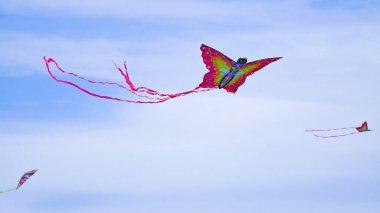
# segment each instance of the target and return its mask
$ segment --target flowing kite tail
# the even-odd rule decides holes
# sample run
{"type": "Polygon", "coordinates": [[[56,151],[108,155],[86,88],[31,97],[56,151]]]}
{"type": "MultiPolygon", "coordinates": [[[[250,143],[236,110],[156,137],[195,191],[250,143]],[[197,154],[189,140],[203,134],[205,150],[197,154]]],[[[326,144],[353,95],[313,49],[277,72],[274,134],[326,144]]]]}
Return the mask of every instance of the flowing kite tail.
{"type": "Polygon", "coordinates": [[[131,90],[136,94],[137,92],[142,93],[147,93],[150,95],[163,97],[174,98],[181,96],[183,96],[191,93],[195,93],[208,91],[214,89],[212,88],[203,88],[199,86],[192,90],[184,92],[172,94],[169,94],[161,93],[155,90],[148,88],[144,86],[138,87],[136,88],[130,79],[127,67],[126,62],[124,62],[124,67],[125,71],[124,71],[114,63],[115,66],[123,77],[124,77],[126,84],[129,85],[130,90],[131,90]]]}
{"type": "MultiPolygon", "coordinates": [[[[304,130],[307,132],[330,132],[344,130],[356,129],[356,127],[347,127],[343,128],[338,128],[330,129],[314,130],[304,130]]],[[[344,134],[334,135],[324,135],[312,134],[316,137],[323,138],[331,138],[347,136],[359,133],[356,131],[354,132],[344,134]]]]}
{"type": "Polygon", "coordinates": [[[10,191],[17,190],[17,188],[11,188],[13,189],[5,190],[0,190],[0,194],[3,193],[9,192],[10,191]]]}
{"type": "Polygon", "coordinates": [[[356,129],[356,127],[345,127],[347,128],[342,128],[330,129],[316,130],[305,130],[305,132],[317,132],[332,131],[346,130],[349,129],[356,129]]]}
{"type": "MultiPolygon", "coordinates": [[[[54,63],[58,70],[65,74],[70,75],[85,81],[91,84],[98,84],[109,85],[113,85],[118,87],[129,91],[130,92],[135,93],[132,89],[132,88],[129,89],[123,85],[113,82],[109,82],[97,81],[91,80],[84,77],[71,72],[68,72],[62,69],[55,60],[51,58],[47,59],[44,57],[45,62],[47,66],[50,64],[48,63],[54,63]]],[[[138,96],[143,98],[152,99],[156,99],[161,100],[163,99],[159,98],[154,97],[154,98],[138,94],[135,94],[138,96]]],[[[55,80],[56,80],[55,76],[53,76],[52,72],[50,72],[49,66],[48,68],[48,71],[51,77],[55,80]]]]}
{"type": "MultiPolygon", "coordinates": [[[[133,103],[160,103],[168,100],[169,98],[164,99],[160,99],[153,101],[139,101],[124,99],[109,96],[101,95],[91,92],[88,90],[72,82],[58,79],[51,71],[50,69],[49,62],[53,62],[60,71],[67,74],[72,75],[77,77],[79,75],[77,75],[73,73],[66,72],[62,69],[59,67],[58,63],[54,61],[55,60],[51,58],[47,59],[46,58],[45,56],[44,58],[49,75],[57,82],[62,83],[73,86],[74,87],[89,95],[100,98],[105,99],[107,99],[117,101],[133,103]]],[[[97,82],[90,80],[88,80],[82,77],[78,77],[90,83],[95,83],[106,84],[117,85],[118,87],[125,88],[123,85],[120,85],[116,83],[110,82],[97,82]]]]}
{"type": "Polygon", "coordinates": [[[115,65],[118,69],[120,73],[124,76],[126,82],[129,88],[128,88],[123,85],[113,82],[102,82],[90,80],[71,72],[67,72],[60,68],[58,64],[55,60],[51,58],[47,59],[44,57],[48,73],[56,82],[63,83],[75,87],[83,92],[95,97],[117,101],[133,103],[147,104],[160,103],[164,102],[170,99],[194,93],[205,92],[214,88],[203,88],[198,86],[192,90],[187,91],[173,94],[164,94],[146,87],[135,87],[129,77],[127,70],[126,63],[124,63],[125,69],[126,69],[124,73],[120,68],[115,65]],[[153,101],[141,101],[131,100],[114,97],[97,94],[90,91],[72,82],[58,79],[51,71],[50,68],[49,63],[54,63],[57,68],[63,73],[76,77],[85,81],[89,83],[94,84],[114,85],[120,88],[125,89],[139,97],[147,98],[153,101]],[[158,97],[152,97],[147,95],[160,96],[158,97]],[[143,93],[146,95],[141,95],[143,93]]]}
{"type": "MultiPolygon", "coordinates": [[[[68,72],[62,69],[58,64],[53,58],[46,59],[46,57],[44,57],[45,62],[48,66],[50,62],[51,63],[54,63],[58,70],[65,74],[73,76],[88,82],[88,83],[95,84],[115,85],[123,89],[128,89],[125,86],[114,82],[107,82],[97,81],[91,80],[76,74],[71,72],[68,72]]],[[[54,78],[51,72],[48,73],[54,78]]]]}
{"type": "Polygon", "coordinates": [[[336,135],[332,135],[326,136],[314,134],[312,134],[316,137],[325,138],[329,138],[340,137],[347,136],[359,133],[357,132],[353,132],[351,133],[336,135]]]}

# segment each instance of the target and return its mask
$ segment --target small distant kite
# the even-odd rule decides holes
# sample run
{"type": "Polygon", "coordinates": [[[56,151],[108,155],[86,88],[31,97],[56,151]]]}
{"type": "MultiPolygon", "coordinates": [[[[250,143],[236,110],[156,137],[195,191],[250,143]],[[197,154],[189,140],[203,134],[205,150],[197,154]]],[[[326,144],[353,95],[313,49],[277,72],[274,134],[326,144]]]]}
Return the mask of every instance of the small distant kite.
{"type": "Polygon", "coordinates": [[[64,71],[54,59],[44,57],[48,73],[55,81],[70,85],[92,96],[100,98],[126,102],[147,104],[164,102],[170,99],[194,93],[209,91],[216,88],[223,89],[231,93],[235,93],[240,86],[244,83],[247,77],[271,63],[280,59],[282,57],[270,58],[264,59],[247,63],[247,58],[239,58],[236,62],[214,49],[203,44],[201,45],[202,57],[204,62],[209,72],[204,75],[203,82],[198,86],[192,90],[173,94],[164,94],[152,89],[145,87],[135,87],[128,75],[126,63],[124,63],[125,71],[115,65],[118,70],[125,80],[126,85],[122,85],[114,82],[100,82],[87,79],[74,73],[64,71]],[[57,68],[64,74],[70,75],[85,81],[91,84],[95,84],[112,85],[126,90],[141,98],[145,98],[145,100],[131,100],[97,94],[86,89],[73,82],[59,79],[50,71],[50,63],[54,63],[57,68]]]}
{"type": "Polygon", "coordinates": [[[314,134],[315,137],[327,138],[338,137],[351,135],[359,133],[369,131],[373,131],[369,129],[368,130],[368,125],[366,120],[365,122],[363,122],[361,126],[357,127],[351,127],[339,128],[333,129],[315,130],[306,130],[306,132],[334,132],[338,131],[345,130],[355,129],[355,131],[344,134],[334,135],[325,135],[327,136],[322,135],[314,134]]]}
{"type": "Polygon", "coordinates": [[[0,193],[10,192],[8,191],[10,191],[19,189],[27,180],[37,172],[37,169],[30,171],[25,173],[21,178],[16,188],[14,188],[7,190],[5,190],[1,191],[0,189],[0,193]]]}

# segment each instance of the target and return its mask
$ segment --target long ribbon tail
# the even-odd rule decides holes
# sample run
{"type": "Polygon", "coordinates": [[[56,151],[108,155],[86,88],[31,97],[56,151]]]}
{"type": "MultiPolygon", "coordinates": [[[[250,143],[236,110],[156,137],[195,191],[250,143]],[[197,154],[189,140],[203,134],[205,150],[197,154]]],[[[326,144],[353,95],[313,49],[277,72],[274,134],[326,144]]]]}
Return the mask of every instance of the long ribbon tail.
{"type": "Polygon", "coordinates": [[[17,188],[11,188],[13,189],[5,190],[0,190],[0,194],[3,193],[9,192],[10,191],[17,190],[17,188]]]}
{"type": "MultiPolygon", "coordinates": [[[[109,82],[97,81],[91,80],[84,77],[71,72],[68,72],[62,69],[55,60],[51,58],[47,59],[44,57],[45,62],[48,69],[49,74],[53,79],[57,81],[58,80],[53,74],[50,70],[49,62],[50,63],[54,63],[58,70],[65,74],[70,75],[85,81],[88,83],[93,84],[94,84],[113,85],[123,89],[125,89],[133,93],[135,93],[134,92],[123,85],[113,82],[109,82]]],[[[137,96],[150,99],[159,99],[157,98],[152,98],[150,97],[137,94],[136,94],[137,96]]],[[[59,80],[58,82],[64,83],[63,80],[59,80]]],[[[71,81],[70,83],[72,83],[71,81]]]]}
{"type": "Polygon", "coordinates": [[[127,67],[126,62],[124,62],[124,67],[125,71],[124,71],[114,63],[115,67],[119,70],[120,74],[124,77],[126,84],[129,85],[130,89],[131,90],[135,92],[140,92],[147,93],[151,95],[163,97],[175,98],[177,97],[186,95],[191,93],[195,93],[209,91],[215,88],[203,88],[199,86],[192,90],[184,92],[173,94],[167,94],[161,93],[157,91],[143,86],[141,87],[135,87],[130,79],[127,67]]]}
{"type": "Polygon", "coordinates": [[[317,132],[332,131],[346,130],[349,129],[356,129],[356,127],[348,127],[344,128],[340,128],[330,129],[316,130],[304,130],[307,132],[317,132]]]}
{"type": "Polygon", "coordinates": [[[316,137],[325,138],[329,138],[340,137],[347,136],[359,133],[357,132],[353,132],[351,133],[336,135],[324,136],[322,135],[312,134],[316,137]]]}
{"type": "MultiPolygon", "coordinates": [[[[125,74],[119,67],[118,69],[124,77],[129,88],[126,87],[117,83],[111,82],[101,82],[89,80],[85,78],[74,73],[64,71],[58,64],[55,60],[51,58],[47,59],[44,57],[48,73],[56,82],[63,83],[75,87],[83,92],[95,97],[112,100],[124,102],[135,103],[147,104],[160,103],[164,102],[170,99],[194,93],[209,91],[215,88],[203,88],[198,86],[192,90],[187,91],[179,93],[171,94],[163,94],[151,89],[144,87],[140,87],[136,88],[130,80],[126,69],[125,74]],[[138,101],[118,98],[116,97],[102,95],[94,93],[72,82],[58,79],[51,71],[49,64],[51,62],[55,64],[58,69],[63,73],[79,78],[93,84],[103,84],[114,85],[123,89],[125,89],[140,97],[148,98],[149,99],[153,99],[153,101],[138,101]],[[150,95],[155,95],[160,97],[151,97],[138,94],[144,92],[150,95]]],[[[124,63],[125,69],[127,64],[124,63]]]]}

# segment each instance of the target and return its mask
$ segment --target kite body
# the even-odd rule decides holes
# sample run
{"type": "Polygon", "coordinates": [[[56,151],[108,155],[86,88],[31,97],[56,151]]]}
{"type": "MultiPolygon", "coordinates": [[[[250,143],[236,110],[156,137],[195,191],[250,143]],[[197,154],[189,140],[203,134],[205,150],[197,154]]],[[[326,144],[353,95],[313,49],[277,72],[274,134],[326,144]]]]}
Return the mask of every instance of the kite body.
{"type": "Polygon", "coordinates": [[[220,89],[224,89],[228,92],[235,93],[240,86],[245,82],[246,77],[261,69],[267,65],[281,58],[282,57],[264,59],[247,63],[247,58],[239,58],[236,62],[214,49],[203,44],[202,43],[201,47],[202,57],[206,67],[209,71],[204,75],[203,82],[192,90],[171,94],[162,93],[144,86],[140,87],[135,86],[130,79],[125,62],[124,65],[125,71],[115,65],[122,76],[124,77],[126,85],[119,84],[114,82],[99,82],[87,79],[74,73],[65,71],[59,67],[58,63],[51,58],[46,59],[44,56],[45,63],[49,74],[55,81],[75,87],[85,93],[100,98],[133,103],[142,103],[147,104],[164,102],[170,99],[194,93],[203,92],[218,88],[220,89]],[[125,90],[145,100],[132,100],[98,94],[89,90],[82,86],[71,81],[61,80],[54,75],[50,68],[50,63],[54,63],[58,70],[65,74],[79,79],[91,84],[111,85],[125,90]]]}
{"type": "Polygon", "coordinates": [[[36,168],[35,170],[30,171],[24,174],[21,178],[16,189],[17,189],[23,185],[27,180],[37,172],[36,168]]]}
{"type": "Polygon", "coordinates": [[[0,193],[3,193],[15,190],[17,190],[32,176],[38,171],[36,169],[25,173],[21,178],[18,183],[17,187],[15,188],[10,189],[6,190],[0,191],[0,193]]]}
{"type": "Polygon", "coordinates": [[[201,48],[203,60],[209,72],[204,75],[203,82],[199,86],[203,88],[215,88],[224,89],[231,93],[235,93],[240,86],[245,82],[246,78],[267,65],[282,58],[281,57],[269,58],[247,63],[247,58],[239,58],[237,62],[234,61],[228,57],[216,50],[203,44],[202,44],[201,48]]]}
{"type": "Polygon", "coordinates": [[[369,129],[368,130],[368,125],[366,120],[365,122],[363,122],[361,126],[357,127],[349,127],[332,129],[314,130],[306,130],[306,132],[333,132],[353,129],[357,130],[355,131],[343,134],[333,135],[324,135],[314,134],[315,137],[326,138],[331,138],[336,137],[347,136],[351,135],[368,131],[373,131],[369,129]]]}
{"type": "Polygon", "coordinates": [[[359,132],[371,131],[372,130],[368,129],[368,125],[366,121],[359,127],[356,127],[356,130],[359,132]]]}
{"type": "Polygon", "coordinates": [[[238,77],[238,75],[237,74],[239,69],[246,63],[246,59],[239,58],[237,63],[236,61],[233,66],[231,68],[229,72],[223,76],[221,81],[220,81],[218,86],[220,90],[221,89],[225,86],[229,84],[235,76],[238,77]]]}

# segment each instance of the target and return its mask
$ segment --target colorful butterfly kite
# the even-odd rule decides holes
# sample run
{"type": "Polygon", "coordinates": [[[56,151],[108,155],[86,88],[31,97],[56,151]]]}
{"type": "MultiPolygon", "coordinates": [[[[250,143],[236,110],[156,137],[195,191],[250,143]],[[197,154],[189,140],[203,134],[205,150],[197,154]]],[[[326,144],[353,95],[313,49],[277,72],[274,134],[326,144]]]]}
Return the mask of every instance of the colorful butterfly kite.
{"type": "Polygon", "coordinates": [[[25,173],[21,178],[16,188],[13,188],[8,190],[0,191],[0,193],[10,192],[8,191],[10,191],[19,189],[27,180],[37,172],[37,169],[30,171],[25,173]]]}
{"type": "Polygon", "coordinates": [[[354,129],[357,131],[346,133],[347,134],[332,135],[328,135],[326,136],[314,134],[315,137],[327,138],[338,137],[351,135],[359,133],[369,131],[373,131],[369,129],[368,130],[368,125],[366,120],[365,122],[363,122],[361,126],[357,127],[352,127],[340,128],[334,129],[316,130],[306,130],[306,132],[321,132],[336,131],[352,129],[354,129]]]}
{"type": "Polygon", "coordinates": [[[236,62],[214,49],[202,44],[201,48],[203,60],[209,72],[204,75],[203,82],[198,86],[192,90],[173,94],[165,94],[146,87],[135,87],[131,81],[128,73],[126,63],[124,63],[125,71],[115,65],[119,72],[124,78],[126,85],[122,85],[114,82],[101,82],[89,80],[74,73],[64,71],[53,58],[44,58],[49,75],[56,81],[62,83],[70,85],[92,96],[119,101],[135,103],[159,103],[164,102],[170,99],[194,93],[208,91],[217,88],[224,89],[228,92],[235,93],[240,86],[244,83],[246,78],[269,64],[280,59],[282,57],[270,58],[264,59],[247,63],[247,58],[239,58],[236,62]],[[58,79],[50,70],[50,63],[52,63],[64,74],[70,75],[85,81],[91,84],[95,84],[112,85],[126,90],[141,98],[145,98],[147,100],[131,100],[108,96],[98,94],[90,91],[72,82],[58,79]]]}

